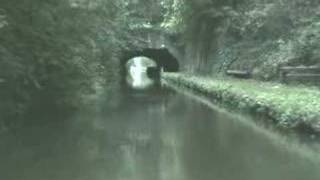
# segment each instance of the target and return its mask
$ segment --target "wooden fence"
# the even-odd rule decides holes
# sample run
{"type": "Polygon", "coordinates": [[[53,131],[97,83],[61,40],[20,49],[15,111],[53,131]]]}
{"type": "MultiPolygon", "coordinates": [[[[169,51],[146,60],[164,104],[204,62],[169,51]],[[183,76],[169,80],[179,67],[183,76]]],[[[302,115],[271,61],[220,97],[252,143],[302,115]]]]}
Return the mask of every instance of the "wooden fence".
{"type": "Polygon", "coordinates": [[[281,82],[289,82],[293,81],[304,82],[314,82],[319,83],[320,81],[320,66],[284,66],[279,68],[279,74],[281,82]]]}

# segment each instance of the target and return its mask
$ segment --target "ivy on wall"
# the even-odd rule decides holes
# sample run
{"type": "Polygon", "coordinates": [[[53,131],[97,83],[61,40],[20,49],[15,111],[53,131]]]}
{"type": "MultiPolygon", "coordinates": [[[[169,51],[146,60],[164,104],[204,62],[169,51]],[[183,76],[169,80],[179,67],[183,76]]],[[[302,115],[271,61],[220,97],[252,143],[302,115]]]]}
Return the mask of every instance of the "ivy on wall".
{"type": "Polygon", "coordinates": [[[161,25],[162,28],[169,33],[179,33],[184,32],[187,26],[187,21],[188,17],[192,14],[192,8],[190,8],[189,4],[184,0],[162,0],[161,4],[164,9],[164,19],[161,25]]]}

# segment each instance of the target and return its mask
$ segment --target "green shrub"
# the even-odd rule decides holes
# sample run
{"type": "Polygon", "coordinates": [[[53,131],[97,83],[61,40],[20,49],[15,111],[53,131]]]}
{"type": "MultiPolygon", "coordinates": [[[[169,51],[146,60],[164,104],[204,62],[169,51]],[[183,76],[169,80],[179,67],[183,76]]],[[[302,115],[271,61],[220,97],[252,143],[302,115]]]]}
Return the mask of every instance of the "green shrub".
{"type": "Polygon", "coordinates": [[[185,74],[173,73],[165,73],[162,78],[169,82],[176,84],[181,87],[193,90],[208,97],[212,97],[224,106],[242,111],[248,113],[263,116],[274,121],[278,127],[289,129],[294,129],[303,126],[308,127],[318,133],[320,132],[320,92],[318,88],[314,88],[302,86],[295,87],[274,83],[266,83],[250,80],[251,81],[235,79],[215,79],[185,74]]]}

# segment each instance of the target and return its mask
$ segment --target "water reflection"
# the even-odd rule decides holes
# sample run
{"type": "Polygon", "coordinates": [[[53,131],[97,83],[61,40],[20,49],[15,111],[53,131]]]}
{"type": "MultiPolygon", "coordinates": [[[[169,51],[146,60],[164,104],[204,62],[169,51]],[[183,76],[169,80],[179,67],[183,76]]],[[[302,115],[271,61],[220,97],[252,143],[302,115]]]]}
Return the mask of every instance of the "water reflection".
{"type": "Polygon", "coordinates": [[[35,124],[0,136],[0,179],[9,180],[161,180],[285,180],[315,180],[320,178],[318,157],[309,158],[302,156],[294,149],[286,148],[275,140],[228,115],[211,109],[182,95],[176,94],[169,90],[159,90],[151,92],[145,96],[128,96],[118,107],[111,109],[96,108],[79,112],[73,119],[48,123],[44,125],[35,124]]]}
{"type": "Polygon", "coordinates": [[[145,89],[152,86],[155,83],[154,80],[149,77],[147,72],[148,68],[157,66],[156,62],[151,59],[144,57],[136,57],[128,61],[127,65],[126,63],[127,73],[127,79],[126,77],[127,83],[128,85],[135,89],[145,89]]]}

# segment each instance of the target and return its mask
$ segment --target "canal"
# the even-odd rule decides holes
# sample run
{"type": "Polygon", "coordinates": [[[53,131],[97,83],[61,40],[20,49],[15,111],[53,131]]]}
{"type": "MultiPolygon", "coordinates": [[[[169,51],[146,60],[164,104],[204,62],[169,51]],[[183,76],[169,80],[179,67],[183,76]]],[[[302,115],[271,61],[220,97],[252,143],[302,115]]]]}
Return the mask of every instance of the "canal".
{"type": "Polygon", "coordinates": [[[266,131],[241,118],[208,106],[190,97],[166,88],[160,88],[152,90],[125,91],[117,106],[109,107],[98,102],[89,109],[80,111],[73,116],[66,119],[60,116],[54,121],[52,116],[40,121],[51,123],[36,123],[0,135],[0,180],[7,180],[290,180],[315,180],[320,179],[320,169],[318,157],[306,148],[266,131]]]}

